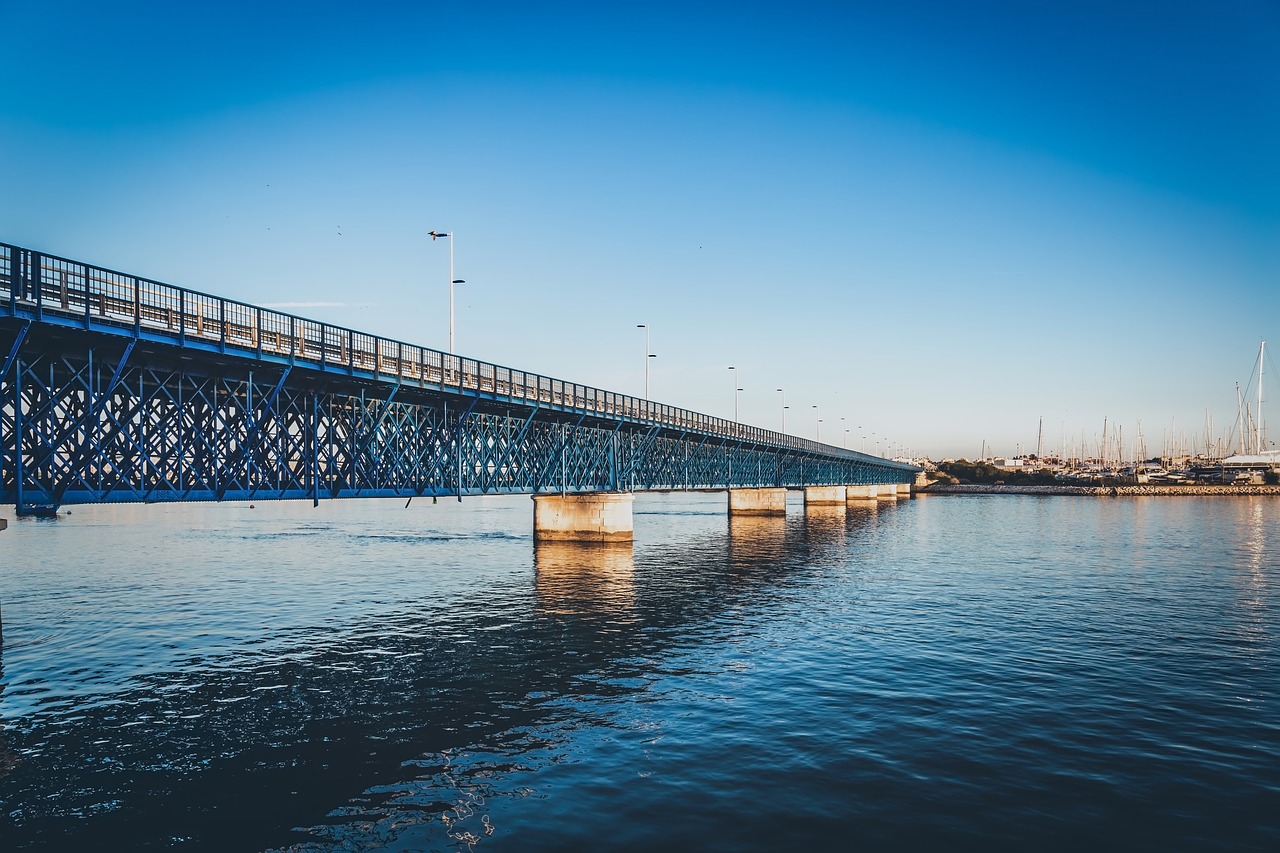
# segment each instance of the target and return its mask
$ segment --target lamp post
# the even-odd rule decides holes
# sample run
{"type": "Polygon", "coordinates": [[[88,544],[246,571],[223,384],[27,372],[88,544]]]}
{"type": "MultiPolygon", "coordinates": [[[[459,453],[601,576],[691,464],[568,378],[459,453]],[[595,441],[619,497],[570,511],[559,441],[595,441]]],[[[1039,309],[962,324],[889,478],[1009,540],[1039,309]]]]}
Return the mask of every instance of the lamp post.
{"type": "Polygon", "coordinates": [[[428,233],[433,241],[440,237],[449,237],[449,320],[448,353],[453,355],[454,349],[454,285],[464,283],[464,280],[454,278],[454,232],[439,232],[434,230],[428,233]]]}
{"type": "Polygon", "coordinates": [[[731,366],[728,368],[732,373],[733,377],[734,399],[734,421],[738,422],[739,418],[738,411],[738,394],[742,389],[738,386],[739,378],[736,366],[731,366]]]}
{"type": "Polygon", "coordinates": [[[785,396],[784,389],[778,387],[777,391],[780,395],[780,404],[781,408],[780,412],[781,418],[781,432],[785,435],[785,412],[788,408],[785,404],[785,396]]]}
{"type": "Polygon", "coordinates": [[[841,417],[840,419],[843,436],[843,447],[847,450],[847,438],[848,430],[846,426],[846,417],[841,417]]]}
{"type": "Polygon", "coordinates": [[[813,404],[812,407],[815,413],[815,440],[820,442],[820,425],[821,423],[819,407],[817,404],[813,404]]]}
{"type": "Polygon", "coordinates": [[[645,329],[645,392],[644,396],[645,400],[649,400],[649,359],[657,357],[650,352],[649,327],[645,324],[637,324],[637,328],[641,328],[645,329]]]}

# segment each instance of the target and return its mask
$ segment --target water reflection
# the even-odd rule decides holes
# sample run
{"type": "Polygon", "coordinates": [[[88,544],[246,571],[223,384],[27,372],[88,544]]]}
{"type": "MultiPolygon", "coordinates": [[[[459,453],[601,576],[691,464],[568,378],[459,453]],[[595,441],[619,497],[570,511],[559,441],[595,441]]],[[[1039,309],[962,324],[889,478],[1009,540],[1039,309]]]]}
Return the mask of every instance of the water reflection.
{"type": "Polygon", "coordinates": [[[880,509],[880,504],[876,502],[860,502],[846,505],[846,528],[851,529],[873,524],[880,509]]]}
{"type": "Polygon", "coordinates": [[[548,613],[581,615],[626,612],[634,609],[636,599],[634,550],[632,543],[587,543],[536,541],[534,548],[535,588],[538,607],[548,613]]]}
{"type": "MultiPolygon", "coordinates": [[[[4,729],[0,726],[0,781],[2,781],[12,773],[19,763],[19,756],[10,749],[6,738],[4,729]]],[[[5,689],[7,682],[4,676],[4,672],[2,632],[0,632],[0,702],[3,702],[5,689]]]]}
{"type": "Polygon", "coordinates": [[[833,546],[844,541],[847,513],[846,505],[840,505],[812,505],[805,508],[804,517],[804,527],[811,546],[833,546]]]}
{"type": "Polygon", "coordinates": [[[780,515],[729,515],[728,520],[729,542],[729,559],[733,565],[738,566],[761,559],[771,560],[780,559],[786,552],[787,518],[780,515]]]}
{"type": "Polygon", "coordinates": [[[178,590],[197,625],[215,612],[240,613],[244,645],[202,642],[197,638],[154,659],[137,631],[116,630],[109,645],[98,644],[106,665],[139,672],[96,687],[104,671],[82,666],[77,695],[54,691],[41,669],[45,646],[24,645],[26,675],[0,686],[32,696],[34,712],[11,720],[0,748],[0,801],[13,821],[17,846],[143,848],[182,839],[184,850],[262,849],[328,850],[379,845],[389,839],[430,848],[488,840],[483,802],[529,796],[530,771],[560,763],[587,718],[578,701],[633,695],[654,679],[653,662],[667,650],[709,643],[733,628],[723,615],[759,599],[757,587],[782,585],[804,558],[788,553],[786,519],[751,519],[726,534],[724,516],[688,499],[664,520],[666,537],[643,547],[644,566],[631,545],[537,543],[504,532],[528,527],[524,505],[493,506],[489,535],[452,530],[440,514],[430,537],[405,533],[405,515],[384,513],[322,525],[285,507],[256,527],[225,525],[193,541],[191,527],[133,519],[93,530],[102,553],[121,555],[119,570],[137,578],[126,541],[149,537],[160,556],[155,573],[115,594],[101,577],[89,587],[72,574],[59,583],[82,592],[85,610],[125,614],[122,623],[145,631],[148,608],[164,609],[178,590]],[[167,550],[221,571],[197,586],[193,574],[164,567],[167,550]],[[262,617],[262,578],[280,585],[273,619],[262,617]],[[313,610],[304,604],[317,589],[333,595],[313,610]],[[312,549],[299,552],[297,530],[305,530],[312,549]],[[223,550],[238,557],[235,563],[214,563],[223,550]]]}
{"type": "Polygon", "coordinates": [[[1274,507],[1274,502],[1250,497],[1241,508],[1241,525],[1243,529],[1242,546],[1247,557],[1247,566],[1254,574],[1262,569],[1271,551],[1268,546],[1267,537],[1270,525],[1265,509],[1274,507]]]}
{"type": "Polygon", "coordinates": [[[70,591],[126,626],[114,638],[68,619],[72,640],[90,636],[104,655],[93,659],[61,641],[33,645],[16,626],[1,673],[0,807],[6,812],[5,843],[16,849],[357,850],[649,849],[660,844],[756,850],[833,848],[848,837],[886,848],[910,826],[960,826],[968,837],[925,836],[920,849],[984,845],[1011,828],[1043,839],[1056,828],[1038,818],[1063,801],[1068,815],[1094,814],[1099,800],[1071,779],[1115,780],[1107,791],[1139,790],[1140,805],[1166,801],[1141,789],[1153,779],[1189,779],[1169,810],[1193,808],[1223,790],[1224,818],[1246,816],[1277,764],[1256,733],[1274,730],[1274,650],[1275,503],[1218,505],[1215,525],[1195,525],[1190,503],[1151,504],[1149,532],[1125,551],[1151,551],[1135,586],[1117,583],[1094,536],[1100,510],[1127,518],[1131,505],[1110,502],[960,499],[773,517],[726,517],[716,496],[651,499],[635,547],[530,542],[526,501],[497,501],[456,530],[438,508],[344,520],[362,505],[344,503],[323,527],[306,510],[248,531],[229,523],[200,539],[171,523],[92,530],[101,554],[130,555],[130,542],[149,539],[203,567],[197,584],[176,568],[134,585],[151,561],[120,557],[121,597],[105,597],[106,572],[84,573],[64,539],[40,548],[57,577],[29,599],[50,624],[70,591]],[[196,624],[218,607],[245,630],[215,645],[202,633],[164,658],[141,613],[165,609],[179,591],[196,624]],[[44,662],[75,649],[77,689],[49,689],[44,662]],[[93,682],[100,659],[157,661],[129,679],[93,682]],[[1226,571],[1247,581],[1248,601],[1227,602],[1226,571]],[[1168,567],[1154,562],[1160,541],[1174,545],[1168,567]],[[777,820],[777,815],[832,815],[831,822],[777,820]],[[1209,732],[1215,726],[1238,726],[1235,742],[1209,732]],[[1203,630],[1170,643],[1169,626],[1203,630]],[[218,583],[216,556],[234,554],[218,583]],[[991,801],[1009,804],[1001,816],[985,816],[991,801]],[[1220,629],[1235,622],[1249,632],[1236,638],[1220,629]],[[1038,778],[1037,796],[1017,799],[1038,778]]]}

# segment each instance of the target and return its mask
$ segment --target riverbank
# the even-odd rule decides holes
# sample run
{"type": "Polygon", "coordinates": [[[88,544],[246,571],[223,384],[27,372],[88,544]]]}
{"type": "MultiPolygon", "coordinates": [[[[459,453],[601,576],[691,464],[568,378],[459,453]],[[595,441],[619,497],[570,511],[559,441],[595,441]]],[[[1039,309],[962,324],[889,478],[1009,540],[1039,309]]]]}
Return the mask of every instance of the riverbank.
{"type": "Polygon", "coordinates": [[[1111,486],[1029,485],[991,485],[975,484],[955,485],[934,484],[917,490],[918,494],[961,495],[970,494],[1070,495],[1101,496],[1139,496],[1280,495],[1280,486],[1258,485],[1138,485],[1111,486]]]}

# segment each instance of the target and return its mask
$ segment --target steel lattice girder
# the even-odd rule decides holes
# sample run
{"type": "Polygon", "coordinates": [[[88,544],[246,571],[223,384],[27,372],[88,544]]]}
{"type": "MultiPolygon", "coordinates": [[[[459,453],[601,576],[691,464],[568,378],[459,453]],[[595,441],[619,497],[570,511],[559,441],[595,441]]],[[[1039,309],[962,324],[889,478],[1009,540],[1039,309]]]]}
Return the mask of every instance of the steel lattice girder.
{"type": "Polygon", "coordinates": [[[230,356],[212,357],[126,338],[88,334],[47,333],[37,325],[0,325],[0,354],[6,354],[0,381],[0,502],[30,505],[96,502],[438,495],[857,484],[903,481],[902,466],[888,467],[695,432],[525,406],[362,381],[230,356]]]}

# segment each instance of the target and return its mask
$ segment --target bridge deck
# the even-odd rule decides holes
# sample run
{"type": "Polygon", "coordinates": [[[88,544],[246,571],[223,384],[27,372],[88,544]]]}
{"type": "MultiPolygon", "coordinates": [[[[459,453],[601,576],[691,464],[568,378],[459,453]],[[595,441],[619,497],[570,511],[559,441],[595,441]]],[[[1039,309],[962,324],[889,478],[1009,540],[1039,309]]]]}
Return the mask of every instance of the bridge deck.
{"type": "MultiPolygon", "coordinates": [[[[79,394],[73,386],[86,384],[76,358],[93,363],[92,349],[106,339],[124,340],[130,347],[114,367],[107,391],[118,395],[133,364],[125,365],[136,343],[154,353],[167,350],[175,367],[194,357],[241,363],[251,387],[254,369],[279,368],[293,391],[345,383],[349,395],[358,387],[380,389],[385,401],[413,396],[419,405],[441,404],[446,417],[436,426],[447,427],[448,400],[453,399],[456,419],[462,406],[512,412],[516,422],[549,418],[580,428],[585,422],[633,435],[680,436],[682,441],[767,453],[874,470],[882,482],[910,480],[914,467],[681,408],[446,353],[5,244],[0,246],[0,381],[8,414],[0,424],[21,441],[5,441],[5,494],[18,501],[23,464],[60,455],[51,443],[101,440],[87,434],[64,435],[55,426],[29,434],[32,416],[55,418],[69,403],[52,404],[54,397],[79,394]],[[42,358],[62,362],[51,374],[43,397],[22,390],[21,374],[42,358]],[[67,373],[68,388],[56,387],[58,371],[67,373]]],[[[81,433],[109,429],[101,388],[90,388],[80,406],[81,433]]],[[[28,484],[51,499],[64,502],[75,489],[28,484]]],[[[274,412],[259,411],[261,403],[245,416],[249,429],[260,429],[274,412]]],[[[492,490],[537,490],[539,483],[515,482],[494,485],[492,490]]],[[[208,490],[182,489],[178,499],[198,499],[208,490]]],[[[460,456],[457,433],[449,438],[454,456],[460,456]]],[[[395,483],[389,491],[401,495],[409,483],[395,483]]],[[[146,455],[158,448],[138,445],[133,449],[146,455]]],[[[462,494],[461,473],[452,488],[462,494]]],[[[268,384],[265,393],[282,393],[268,384]]]]}

